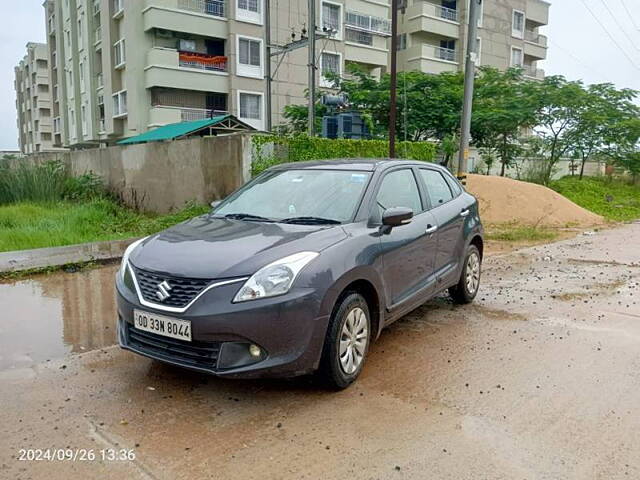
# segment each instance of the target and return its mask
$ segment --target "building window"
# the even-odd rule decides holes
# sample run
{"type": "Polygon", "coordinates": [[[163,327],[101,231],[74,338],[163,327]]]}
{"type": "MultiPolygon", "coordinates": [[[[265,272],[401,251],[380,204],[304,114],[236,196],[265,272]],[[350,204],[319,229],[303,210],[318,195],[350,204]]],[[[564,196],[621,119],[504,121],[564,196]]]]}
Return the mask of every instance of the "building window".
{"type": "Polygon", "coordinates": [[[238,91],[238,116],[241,120],[259,130],[263,129],[263,94],[256,92],[250,92],[238,91]]]}
{"type": "Polygon", "coordinates": [[[340,54],[334,53],[330,53],[324,52],[321,57],[321,66],[320,87],[333,88],[335,80],[332,78],[328,78],[326,76],[341,75],[341,58],[340,54]]]}
{"type": "Polygon", "coordinates": [[[79,63],[79,69],[80,89],[83,94],[85,91],[85,83],[84,68],[84,64],[81,60],[79,63]]]}
{"type": "Polygon", "coordinates": [[[262,24],[262,0],[237,0],[236,9],[236,20],[241,21],[247,22],[251,23],[262,24]]]}
{"type": "Polygon", "coordinates": [[[127,90],[123,90],[118,92],[113,95],[114,108],[113,117],[116,118],[126,116],[128,112],[127,107],[127,90]]]}
{"type": "Polygon", "coordinates": [[[511,47],[511,67],[522,67],[523,63],[523,51],[521,48],[515,47],[511,47]]]}
{"type": "Polygon", "coordinates": [[[123,14],[124,6],[124,0],[113,0],[113,10],[114,14],[113,15],[114,17],[118,17],[122,15],[123,14]]]}
{"type": "Polygon", "coordinates": [[[237,56],[238,60],[237,71],[237,75],[259,78],[263,78],[262,65],[262,40],[253,38],[238,37],[237,46],[238,52],[237,56]]]}
{"type": "Polygon", "coordinates": [[[333,33],[334,38],[340,39],[342,34],[341,21],[341,5],[327,2],[322,2],[321,21],[323,31],[333,33]]]}
{"type": "Polygon", "coordinates": [[[73,73],[70,69],[67,72],[67,86],[68,94],[70,98],[73,98],[73,73]]]}
{"type": "Polygon", "coordinates": [[[476,41],[476,63],[475,61],[476,66],[480,66],[481,64],[481,58],[482,44],[482,40],[479,36],[476,41]]]}
{"type": "Polygon", "coordinates": [[[513,10],[512,21],[512,36],[520,39],[524,38],[525,20],[525,13],[517,10],[513,10]]]}
{"type": "Polygon", "coordinates": [[[407,35],[408,34],[405,33],[398,35],[397,42],[397,50],[405,50],[407,47],[407,35]]]}
{"type": "Polygon", "coordinates": [[[84,44],[83,39],[83,20],[81,15],[78,21],[78,34],[77,32],[79,46],[79,50],[83,49],[84,44]]]}
{"type": "Polygon", "coordinates": [[[83,135],[87,135],[87,123],[86,106],[82,104],[81,109],[82,131],[83,135]]]}
{"type": "Polygon", "coordinates": [[[114,44],[114,49],[115,69],[119,69],[125,67],[126,62],[125,39],[121,39],[114,44]]]}

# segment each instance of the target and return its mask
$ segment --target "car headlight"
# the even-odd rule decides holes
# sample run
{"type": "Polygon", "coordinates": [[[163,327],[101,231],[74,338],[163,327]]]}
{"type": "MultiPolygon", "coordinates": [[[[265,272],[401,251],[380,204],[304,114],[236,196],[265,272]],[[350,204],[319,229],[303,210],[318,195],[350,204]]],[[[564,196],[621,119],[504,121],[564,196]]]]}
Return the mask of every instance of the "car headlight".
{"type": "Polygon", "coordinates": [[[139,244],[149,237],[145,237],[134,242],[128,246],[123,255],[121,265],[118,274],[121,280],[124,282],[125,275],[128,264],[129,258],[131,254],[139,244]]]}
{"type": "Polygon", "coordinates": [[[284,294],[288,292],[299,273],[305,266],[320,254],[316,252],[301,252],[296,254],[283,258],[268,265],[262,268],[249,278],[238,292],[233,301],[234,303],[276,296],[284,294]]]}

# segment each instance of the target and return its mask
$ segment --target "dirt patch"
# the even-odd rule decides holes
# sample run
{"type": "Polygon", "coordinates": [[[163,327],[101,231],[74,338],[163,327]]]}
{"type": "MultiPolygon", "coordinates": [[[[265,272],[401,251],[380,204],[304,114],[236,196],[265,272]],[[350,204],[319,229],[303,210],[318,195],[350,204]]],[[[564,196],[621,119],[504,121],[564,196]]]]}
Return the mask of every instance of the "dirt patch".
{"type": "Polygon", "coordinates": [[[577,205],[561,195],[546,187],[536,184],[519,181],[504,177],[477,175],[468,175],[467,184],[467,190],[479,199],[481,217],[485,224],[498,224],[514,222],[525,225],[535,225],[555,227],[587,227],[605,223],[603,218],[577,205]]]}

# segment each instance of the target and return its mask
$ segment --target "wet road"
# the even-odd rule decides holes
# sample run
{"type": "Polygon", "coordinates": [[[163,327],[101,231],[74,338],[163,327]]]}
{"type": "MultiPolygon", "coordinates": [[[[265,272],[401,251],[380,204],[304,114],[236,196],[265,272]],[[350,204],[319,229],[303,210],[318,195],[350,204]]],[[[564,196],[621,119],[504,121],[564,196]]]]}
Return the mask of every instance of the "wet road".
{"type": "Polygon", "coordinates": [[[483,286],[476,304],[457,308],[441,297],[420,308],[386,330],[375,346],[358,384],[341,393],[324,392],[307,379],[288,381],[225,381],[168,367],[106,345],[113,341],[112,267],[75,274],[54,274],[0,286],[0,478],[27,478],[276,479],[391,479],[395,478],[508,479],[591,479],[640,478],[640,223],[486,259],[483,286]],[[19,461],[20,449],[84,449],[96,452],[96,459],[19,461]],[[108,459],[111,449],[132,450],[136,460],[108,459]]]}

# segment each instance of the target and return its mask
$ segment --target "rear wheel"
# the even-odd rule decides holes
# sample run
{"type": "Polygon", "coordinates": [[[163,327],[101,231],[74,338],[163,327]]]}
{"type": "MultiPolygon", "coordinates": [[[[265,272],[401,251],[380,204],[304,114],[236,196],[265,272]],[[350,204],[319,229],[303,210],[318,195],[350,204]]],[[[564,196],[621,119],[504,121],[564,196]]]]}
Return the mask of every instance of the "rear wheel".
{"type": "Polygon", "coordinates": [[[338,389],[343,389],[350,385],[359,375],[363,367],[368,351],[371,335],[371,326],[369,309],[366,301],[363,296],[352,291],[342,297],[330,320],[326,338],[319,372],[330,387],[338,389]]]}
{"type": "Polygon", "coordinates": [[[455,303],[464,304],[471,303],[477,294],[480,285],[481,271],[481,257],[478,248],[474,245],[468,245],[463,267],[459,281],[455,286],[449,288],[449,293],[455,303]]]}

